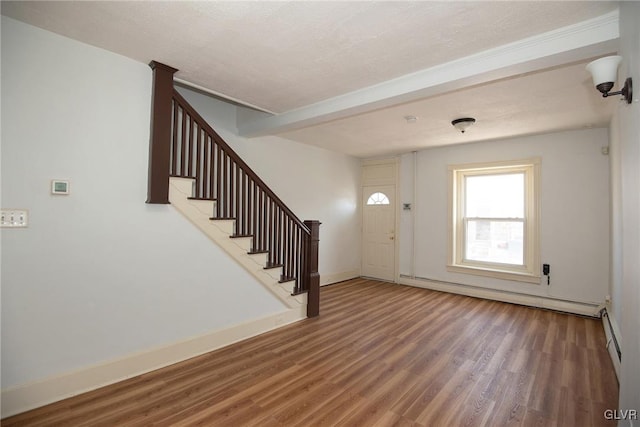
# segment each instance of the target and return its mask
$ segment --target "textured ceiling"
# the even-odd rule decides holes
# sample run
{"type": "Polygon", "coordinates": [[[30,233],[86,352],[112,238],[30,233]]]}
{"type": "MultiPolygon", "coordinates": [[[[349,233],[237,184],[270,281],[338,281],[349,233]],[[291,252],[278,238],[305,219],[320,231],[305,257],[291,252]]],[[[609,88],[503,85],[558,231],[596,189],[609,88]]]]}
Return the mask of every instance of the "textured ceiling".
{"type": "Polygon", "coordinates": [[[281,134],[286,138],[362,157],[406,152],[430,147],[487,140],[538,133],[564,130],[607,126],[614,103],[604,102],[593,89],[591,78],[585,70],[586,62],[525,75],[451,92],[446,94],[346,118],[281,134]],[[461,117],[473,117],[477,122],[463,134],[455,130],[451,124],[452,120],[461,117]],[[408,123],[404,116],[416,116],[418,121],[408,123]]]}
{"type": "MultiPolygon", "coordinates": [[[[616,9],[617,2],[534,1],[430,2],[186,2],[2,2],[2,14],[145,63],[156,60],[178,68],[177,78],[198,85],[223,96],[274,113],[287,113],[395,79],[519,40],[602,15],[616,9]]],[[[371,109],[350,117],[341,116],[334,120],[282,133],[287,138],[361,156],[368,156],[459,142],[462,135],[451,134],[450,120],[460,115],[473,115],[479,122],[464,136],[476,140],[606,124],[611,113],[611,104],[600,101],[586,82],[583,66],[574,60],[565,70],[531,73],[466,88],[458,87],[449,95],[441,95],[384,109],[371,109]],[[421,117],[412,127],[397,127],[406,113],[421,117]]]]}

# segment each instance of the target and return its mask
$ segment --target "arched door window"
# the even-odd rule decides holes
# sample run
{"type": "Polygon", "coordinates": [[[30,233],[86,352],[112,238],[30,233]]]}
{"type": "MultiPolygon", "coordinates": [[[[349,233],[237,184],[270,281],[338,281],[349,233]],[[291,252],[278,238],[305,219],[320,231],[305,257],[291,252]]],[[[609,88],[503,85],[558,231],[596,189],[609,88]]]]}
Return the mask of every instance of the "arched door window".
{"type": "Polygon", "coordinates": [[[367,205],[389,205],[390,203],[389,199],[385,194],[380,192],[376,192],[369,197],[367,201],[367,205]]]}

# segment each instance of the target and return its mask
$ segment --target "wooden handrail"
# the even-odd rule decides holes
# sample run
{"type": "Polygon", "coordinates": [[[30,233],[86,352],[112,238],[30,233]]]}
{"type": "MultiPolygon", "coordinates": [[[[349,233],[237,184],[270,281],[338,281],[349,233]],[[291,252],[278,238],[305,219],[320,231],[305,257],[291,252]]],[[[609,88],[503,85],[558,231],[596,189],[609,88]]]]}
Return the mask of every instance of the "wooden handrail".
{"type": "Polygon", "coordinates": [[[301,221],[187,101],[173,86],[173,74],[178,70],[153,61],[150,65],[154,72],[153,102],[149,170],[149,186],[147,203],[168,203],[169,175],[194,179],[193,198],[216,201],[212,219],[235,219],[234,237],[252,236],[252,252],[268,254],[266,268],[282,268],[281,282],[294,281],[293,294],[308,292],[307,316],[312,317],[319,315],[318,239],[320,222],[316,221],[301,221]]]}

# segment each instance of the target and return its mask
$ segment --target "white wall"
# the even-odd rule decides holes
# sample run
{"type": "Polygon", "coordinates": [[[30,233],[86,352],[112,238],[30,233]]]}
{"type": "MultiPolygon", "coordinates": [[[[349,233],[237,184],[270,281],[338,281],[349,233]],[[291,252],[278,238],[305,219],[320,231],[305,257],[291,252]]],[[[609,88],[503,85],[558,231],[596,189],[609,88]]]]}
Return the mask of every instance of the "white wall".
{"type": "MultiPolygon", "coordinates": [[[[612,125],[611,135],[616,154],[612,159],[612,233],[612,267],[612,314],[621,329],[622,360],[621,362],[619,407],[625,410],[632,409],[640,411],[640,238],[640,99],[638,87],[640,75],[640,3],[632,2],[621,2],[620,13],[621,54],[623,58],[616,87],[621,86],[627,77],[632,77],[635,86],[634,95],[634,102],[630,105],[620,101],[612,125]]],[[[630,426],[630,422],[620,420],[619,426],[630,426]]],[[[638,425],[640,421],[636,420],[633,425],[638,425]]]]}
{"type": "Polygon", "coordinates": [[[180,87],[180,92],[217,132],[272,189],[291,210],[303,220],[319,220],[323,223],[320,228],[319,269],[322,285],[358,276],[360,268],[360,224],[361,218],[359,203],[361,164],[360,159],[274,136],[248,139],[238,136],[236,125],[236,109],[244,109],[180,87]]]}
{"type": "MultiPolygon", "coordinates": [[[[609,145],[606,129],[592,129],[429,149],[417,153],[417,200],[412,201],[413,188],[410,173],[401,173],[402,202],[414,202],[412,214],[416,216],[416,230],[415,276],[430,279],[589,303],[602,303],[608,291],[609,271],[609,172],[608,157],[601,154],[601,147],[609,145]],[[447,165],[521,159],[540,156],[542,162],[541,213],[541,261],[551,265],[551,285],[514,282],[470,275],[447,272],[447,208],[448,198],[447,165]]],[[[406,269],[412,262],[406,258],[411,252],[411,221],[404,212],[401,224],[401,274],[411,275],[406,269]]],[[[402,156],[402,170],[412,171],[412,153],[402,156]]]]}
{"type": "MultiPolygon", "coordinates": [[[[282,304],[168,205],[145,205],[151,95],[151,70],[147,65],[2,17],[2,207],[29,209],[30,223],[27,229],[2,230],[1,284],[2,288],[2,388],[5,389],[191,338],[225,327],[285,310],[282,304]],[[70,196],[49,195],[50,179],[71,179],[70,196]]],[[[284,199],[305,218],[325,220],[325,246],[345,244],[335,255],[326,249],[321,254],[321,266],[325,271],[339,272],[357,265],[358,251],[350,249],[355,203],[352,190],[356,167],[352,159],[282,141],[275,141],[284,157],[306,158],[304,164],[290,167],[283,161],[255,169],[273,169],[271,175],[283,177],[274,190],[288,190],[287,184],[307,183],[310,193],[285,192],[284,199]],[[310,171],[302,177],[283,176],[286,171],[310,171]],[[337,170],[335,177],[323,179],[328,169],[337,170]]],[[[265,141],[241,142],[246,146],[259,145],[250,164],[275,161],[265,141]]]]}

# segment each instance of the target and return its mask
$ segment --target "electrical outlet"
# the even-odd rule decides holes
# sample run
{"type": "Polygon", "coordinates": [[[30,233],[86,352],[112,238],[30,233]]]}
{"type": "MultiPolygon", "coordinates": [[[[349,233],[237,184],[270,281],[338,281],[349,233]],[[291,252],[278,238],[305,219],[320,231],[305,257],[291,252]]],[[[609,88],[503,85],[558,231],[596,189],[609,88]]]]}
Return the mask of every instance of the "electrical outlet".
{"type": "Polygon", "coordinates": [[[23,228],[28,226],[28,210],[10,209],[2,209],[0,212],[0,227],[7,228],[23,228]]]}

